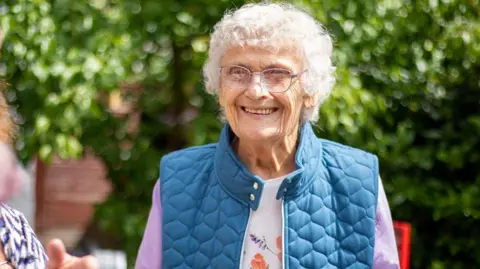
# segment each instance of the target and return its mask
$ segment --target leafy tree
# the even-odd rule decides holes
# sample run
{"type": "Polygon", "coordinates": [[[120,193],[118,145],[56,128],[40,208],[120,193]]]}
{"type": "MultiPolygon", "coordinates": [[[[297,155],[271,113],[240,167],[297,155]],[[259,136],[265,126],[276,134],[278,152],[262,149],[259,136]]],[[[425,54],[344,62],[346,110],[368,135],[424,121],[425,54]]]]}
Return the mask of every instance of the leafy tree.
{"type": "Polygon", "coordinates": [[[337,39],[336,61],[340,68],[338,74],[339,84],[328,103],[324,106],[320,123],[321,135],[369,150],[379,155],[381,162],[381,171],[390,200],[394,218],[412,222],[414,230],[412,260],[413,268],[468,268],[480,264],[480,255],[475,238],[479,236],[480,208],[478,183],[480,179],[480,139],[478,135],[480,119],[480,67],[478,63],[480,55],[480,30],[478,1],[322,1],[321,3],[311,2],[310,7],[332,30],[337,39]]]}
{"type": "MultiPolygon", "coordinates": [[[[193,0],[189,1],[121,0],[112,1],[100,0],[81,1],[65,0],[7,0],[0,8],[0,23],[6,34],[2,52],[3,64],[2,69],[11,85],[7,96],[17,109],[22,129],[17,145],[21,158],[25,160],[36,154],[47,161],[54,153],[66,159],[80,157],[85,150],[92,150],[103,158],[108,167],[115,191],[104,204],[99,206],[96,218],[103,228],[112,231],[121,238],[131,260],[136,254],[150,206],[152,188],[158,176],[158,162],[163,153],[181,148],[216,141],[221,125],[217,118],[217,102],[202,91],[201,67],[206,57],[209,31],[226,9],[241,6],[244,1],[193,0]],[[119,115],[108,110],[104,97],[113,92],[122,92],[141,112],[138,130],[133,132],[128,127],[138,114],[119,115]]],[[[295,3],[310,11],[332,32],[336,41],[335,59],[338,84],[322,110],[317,132],[322,136],[374,152],[380,156],[382,177],[390,200],[394,218],[411,222],[414,228],[412,268],[470,268],[480,264],[480,254],[476,247],[480,213],[477,184],[479,180],[480,78],[480,30],[478,0],[360,1],[316,1],[296,0],[295,3]]]]}

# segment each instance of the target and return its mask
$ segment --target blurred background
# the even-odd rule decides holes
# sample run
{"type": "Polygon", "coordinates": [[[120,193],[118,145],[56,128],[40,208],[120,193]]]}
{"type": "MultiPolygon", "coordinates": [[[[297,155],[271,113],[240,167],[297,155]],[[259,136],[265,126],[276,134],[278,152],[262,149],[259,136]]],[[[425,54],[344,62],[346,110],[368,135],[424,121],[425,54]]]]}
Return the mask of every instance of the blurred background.
{"type": "MultiPolygon", "coordinates": [[[[0,26],[3,38],[0,62],[0,74],[10,85],[5,93],[20,129],[16,142],[17,153],[29,173],[24,190],[11,203],[27,215],[43,243],[54,237],[63,238],[72,253],[89,253],[94,249],[119,250],[121,259],[126,252],[129,266],[133,264],[149,211],[153,187],[158,176],[159,160],[163,154],[182,148],[216,141],[221,128],[215,100],[203,92],[201,68],[206,56],[210,31],[227,9],[242,6],[243,0],[1,0],[0,5],[0,26]]],[[[480,268],[480,60],[480,0],[309,0],[294,0],[294,4],[307,10],[326,26],[335,38],[334,62],[337,67],[337,84],[329,100],[321,109],[321,118],[315,129],[319,136],[371,151],[379,156],[382,176],[394,219],[411,224],[411,268],[480,268]]]]}

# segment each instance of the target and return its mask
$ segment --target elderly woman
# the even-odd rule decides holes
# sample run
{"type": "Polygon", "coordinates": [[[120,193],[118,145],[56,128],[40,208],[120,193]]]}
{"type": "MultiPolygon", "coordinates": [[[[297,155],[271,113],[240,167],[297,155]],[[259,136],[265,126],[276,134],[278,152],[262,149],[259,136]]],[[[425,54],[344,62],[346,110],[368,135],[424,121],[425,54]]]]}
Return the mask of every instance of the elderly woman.
{"type": "Polygon", "coordinates": [[[153,205],[137,261],[137,268],[394,268],[398,268],[398,258],[389,207],[379,176],[378,161],[376,156],[360,150],[316,137],[310,124],[318,119],[319,107],[334,85],[331,38],[322,26],[310,16],[289,5],[275,4],[249,4],[227,15],[215,26],[210,42],[209,57],[204,68],[206,90],[217,97],[227,122],[217,143],[177,151],[163,157],[160,167],[160,179],[153,193],[153,205]]]}
{"type": "Polygon", "coordinates": [[[332,40],[322,25],[305,13],[289,5],[263,3],[247,5],[225,16],[215,27],[211,37],[209,55],[204,70],[207,91],[217,97],[226,122],[218,143],[176,151],[163,157],[160,166],[160,178],[153,192],[153,204],[137,259],[136,269],[173,268],[399,268],[395,241],[389,207],[379,176],[378,159],[370,153],[316,137],[310,124],[318,119],[318,108],[328,95],[334,83],[332,60],[332,40]]]}

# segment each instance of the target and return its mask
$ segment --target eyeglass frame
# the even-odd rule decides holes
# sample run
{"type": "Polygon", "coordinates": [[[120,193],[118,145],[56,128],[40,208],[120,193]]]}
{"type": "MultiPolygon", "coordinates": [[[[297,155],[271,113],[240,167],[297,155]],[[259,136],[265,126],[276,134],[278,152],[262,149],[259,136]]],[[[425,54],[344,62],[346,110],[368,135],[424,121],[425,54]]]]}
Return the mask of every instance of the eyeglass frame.
{"type": "Polygon", "coordinates": [[[291,88],[295,81],[297,81],[301,75],[308,71],[308,69],[306,69],[298,73],[294,74],[293,75],[291,70],[284,68],[268,68],[258,72],[252,72],[251,70],[244,66],[236,65],[230,65],[226,66],[221,66],[219,69],[221,75],[221,73],[222,69],[226,68],[237,67],[244,69],[248,71],[250,75],[249,78],[249,82],[248,80],[247,85],[244,90],[246,90],[248,86],[251,82],[254,75],[258,74],[260,77],[260,85],[263,90],[263,82],[265,78],[264,77],[264,72],[271,70],[280,70],[287,71],[291,74],[290,77],[291,80],[289,85],[285,90],[281,91],[272,91],[268,89],[267,90],[268,92],[275,93],[283,93],[287,92],[291,88]]]}

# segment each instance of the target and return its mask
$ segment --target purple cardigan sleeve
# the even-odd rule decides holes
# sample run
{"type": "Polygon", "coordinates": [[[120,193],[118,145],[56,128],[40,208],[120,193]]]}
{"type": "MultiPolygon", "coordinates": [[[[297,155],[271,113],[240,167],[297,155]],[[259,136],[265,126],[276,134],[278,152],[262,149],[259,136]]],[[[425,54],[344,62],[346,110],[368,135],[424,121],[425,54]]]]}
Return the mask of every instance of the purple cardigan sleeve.
{"type": "Polygon", "coordinates": [[[162,207],[160,199],[159,181],[157,181],[153,191],[152,206],[150,210],[149,216],[144,234],[137,256],[136,264],[135,269],[150,269],[154,268],[161,269],[162,259],[162,240],[161,236],[162,226],[162,207]]]}
{"type": "MultiPolygon", "coordinates": [[[[399,269],[398,255],[392,221],[391,215],[388,203],[381,179],[379,177],[378,196],[378,203],[376,215],[376,230],[373,269],[399,269]]],[[[161,217],[162,207],[160,197],[159,182],[157,182],[154,188],[153,194],[152,205],[141,245],[137,257],[135,269],[140,269],[161,268],[161,258],[162,242],[161,238],[162,224],[162,215],[161,217]]]]}
{"type": "Polygon", "coordinates": [[[376,214],[375,246],[374,253],[374,262],[373,269],[400,269],[399,263],[398,252],[396,243],[391,214],[387,198],[383,186],[382,181],[379,176],[378,193],[378,202],[376,214]]]}

